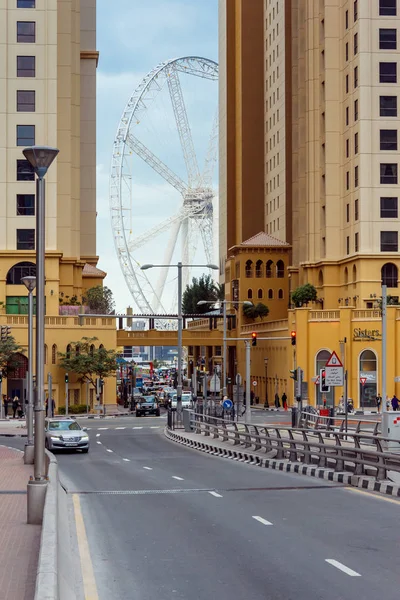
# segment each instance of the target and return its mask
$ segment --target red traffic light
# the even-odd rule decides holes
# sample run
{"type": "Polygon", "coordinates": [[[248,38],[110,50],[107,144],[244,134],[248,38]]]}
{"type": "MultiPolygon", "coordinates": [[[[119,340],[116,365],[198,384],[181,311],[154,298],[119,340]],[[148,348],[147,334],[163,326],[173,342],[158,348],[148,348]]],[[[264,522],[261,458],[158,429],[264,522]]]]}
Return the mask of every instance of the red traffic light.
{"type": "Polygon", "coordinates": [[[252,346],[256,346],[257,344],[257,334],[256,332],[252,332],[252,346]]]}
{"type": "Polygon", "coordinates": [[[291,343],[293,346],[296,345],[296,331],[291,331],[291,343]]]}

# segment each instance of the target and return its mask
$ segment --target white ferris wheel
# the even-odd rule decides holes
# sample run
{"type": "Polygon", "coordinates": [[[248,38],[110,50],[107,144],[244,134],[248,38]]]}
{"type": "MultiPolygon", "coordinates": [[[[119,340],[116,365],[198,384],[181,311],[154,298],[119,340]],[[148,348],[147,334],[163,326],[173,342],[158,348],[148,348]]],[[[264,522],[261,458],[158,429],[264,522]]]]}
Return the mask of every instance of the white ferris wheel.
{"type": "MultiPolygon", "coordinates": [[[[194,263],[198,251],[202,252],[207,264],[215,263],[214,249],[215,225],[213,216],[216,195],[213,184],[218,142],[217,95],[218,65],[214,61],[199,57],[183,57],[161,63],[146,75],[130,98],[123,112],[114,141],[110,182],[110,202],[111,220],[116,250],[122,272],[139,313],[144,314],[170,313],[171,284],[168,280],[169,269],[154,270],[155,280],[150,277],[154,274],[140,269],[141,264],[148,262],[146,252],[155,246],[160,250],[157,261],[165,265],[175,264],[175,258],[188,266],[194,263]],[[153,225],[145,231],[140,227],[138,213],[146,223],[146,197],[139,199],[135,187],[136,157],[142,159],[151,170],[150,179],[156,174],[162,183],[167,183],[169,192],[159,199],[159,206],[148,209],[148,217],[153,219],[153,225]],[[196,139],[193,133],[192,120],[204,156],[202,169],[199,166],[196,139]],[[200,97],[206,99],[200,116],[190,119],[195,113],[193,106],[200,97]],[[155,221],[162,208],[165,216],[155,221]],[[204,84],[211,87],[205,96],[204,84]],[[215,102],[212,108],[209,99],[212,95],[215,102]],[[208,121],[209,133],[203,132],[208,121]],[[162,126],[163,136],[158,133],[162,126]],[[189,106],[185,99],[189,95],[189,106]],[[168,166],[173,161],[174,168],[168,166]]],[[[187,284],[191,275],[190,269],[183,269],[183,285],[187,284]]]]}

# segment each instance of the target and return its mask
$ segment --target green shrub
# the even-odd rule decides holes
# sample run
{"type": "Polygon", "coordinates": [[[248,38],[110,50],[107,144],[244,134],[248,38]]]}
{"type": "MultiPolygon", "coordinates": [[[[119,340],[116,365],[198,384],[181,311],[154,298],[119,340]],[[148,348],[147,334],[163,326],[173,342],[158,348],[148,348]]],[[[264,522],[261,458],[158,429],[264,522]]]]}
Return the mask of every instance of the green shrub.
{"type": "MultiPolygon", "coordinates": [[[[87,409],[87,408],[86,404],[84,404],[74,405],[74,404],[69,406],[69,414],[81,414],[86,413],[87,409]]],[[[60,406],[57,410],[56,412],[60,415],[65,415],[65,406],[60,406]]]]}

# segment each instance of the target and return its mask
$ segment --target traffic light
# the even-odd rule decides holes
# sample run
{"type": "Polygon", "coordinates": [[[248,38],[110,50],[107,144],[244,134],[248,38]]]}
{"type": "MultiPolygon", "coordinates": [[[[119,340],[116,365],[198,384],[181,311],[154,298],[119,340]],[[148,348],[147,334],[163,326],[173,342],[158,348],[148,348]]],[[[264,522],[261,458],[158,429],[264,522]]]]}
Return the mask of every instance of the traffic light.
{"type": "Polygon", "coordinates": [[[68,384],[69,380],[69,376],[67,372],[65,375],[65,383],[68,384]]]}
{"type": "Polygon", "coordinates": [[[320,372],[320,392],[322,393],[326,393],[330,391],[330,386],[327,386],[325,380],[326,374],[325,369],[321,369],[320,372]]]}
{"type": "Polygon", "coordinates": [[[294,380],[295,381],[297,381],[297,369],[293,369],[295,370],[290,370],[290,378],[294,380]]]}
{"type": "Polygon", "coordinates": [[[296,345],[296,331],[291,331],[291,345],[294,346],[296,345]]]}
{"type": "Polygon", "coordinates": [[[253,347],[257,346],[257,334],[256,332],[252,332],[252,345],[253,347]]]}

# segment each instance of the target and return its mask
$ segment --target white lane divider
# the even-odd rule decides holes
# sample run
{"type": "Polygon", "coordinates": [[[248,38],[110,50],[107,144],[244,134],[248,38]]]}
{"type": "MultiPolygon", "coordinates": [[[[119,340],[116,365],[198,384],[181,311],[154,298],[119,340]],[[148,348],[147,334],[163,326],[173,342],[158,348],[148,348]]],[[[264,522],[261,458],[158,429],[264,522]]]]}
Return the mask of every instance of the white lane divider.
{"type": "Polygon", "coordinates": [[[208,493],[213,496],[217,498],[222,498],[223,496],[219,494],[218,493],[213,491],[209,491],[208,493]]]}
{"type": "Polygon", "coordinates": [[[109,449],[106,449],[107,452],[112,453],[113,453],[113,450],[109,449]]]}
{"type": "Polygon", "coordinates": [[[100,437],[100,435],[102,434],[98,433],[97,432],[96,437],[100,437]]]}
{"type": "Polygon", "coordinates": [[[148,470],[152,470],[152,468],[145,466],[144,465],[143,469],[148,470]]]}
{"type": "Polygon", "coordinates": [[[107,430],[110,428],[106,427],[99,427],[98,430],[107,430]]]}
{"type": "Polygon", "coordinates": [[[160,426],[150,426],[150,429],[156,429],[160,428],[160,426]]]}
{"type": "Polygon", "coordinates": [[[264,525],[272,525],[272,523],[266,520],[259,516],[253,516],[252,518],[261,523],[264,525]]]}
{"type": "Polygon", "coordinates": [[[97,441],[97,444],[102,445],[102,442],[101,441],[97,441]]]}
{"type": "Polygon", "coordinates": [[[139,426],[135,426],[137,427],[133,427],[132,429],[137,429],[135,430],[143,429],[143,427],[139,426]]]}
{"type": "Polygon", "coordinates": [[[337,561],[333,559],[325,559],[326,562],[352,577],[360,577],[361,575],[353,570],[347,567],[338,561],[337,561]]]}
{"type": "Polygon", "coordinates": [[[176,480],[180,481],[184,481],[184,479],[178,476],[172,476],[172,478],[174,478],[176,480]]]}
{"type": "Polygon", "coordinates": [[[128,462],[130,462],[130,459],[124,458],[123,457],[123,461],[128,462]]]}
{"type": "Polygon", "coordinates": [[[126,427],[116,427],[115,430],[122,430],[126,429],[126,427]]]}

